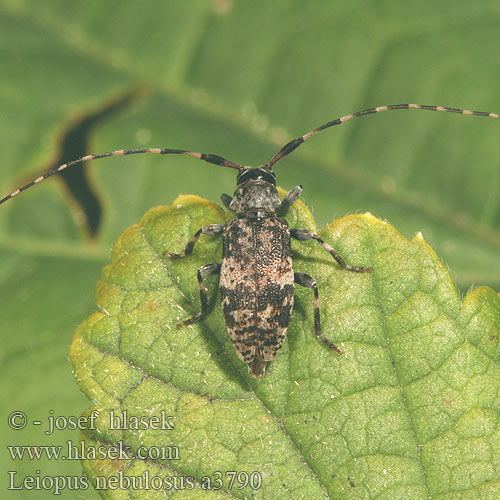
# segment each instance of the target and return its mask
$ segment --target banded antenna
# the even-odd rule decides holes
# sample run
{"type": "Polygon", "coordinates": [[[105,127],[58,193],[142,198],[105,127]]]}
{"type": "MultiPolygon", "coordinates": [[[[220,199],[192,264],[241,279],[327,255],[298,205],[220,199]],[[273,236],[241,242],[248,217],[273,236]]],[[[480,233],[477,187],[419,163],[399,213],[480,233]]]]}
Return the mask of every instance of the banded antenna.
{"type": "MultiPolygon", "coordinates": [[[[54,168],[42,175],[22,186],[0,200],[0,205],[24,191],[46,179],[74,165],[106,157],[148,153],[155,154],[175,154],[191,156],[210,163],[225,167],[236,169],[241,172],[245,167],[217,155],[201,153],[177,149],[155,148],[145,148],[141,149],[125,149],[92,155],[87,155],[54,168]]],[[[354,118],[386,111],[406,109],[414,109],[444,112],[488,117],[498,119],[500,114],[494,113],[428,105],[414,104],[397,104],[370,108],[340,117],[326,123],[287,143],[280,150],[264,167],[271,169],[280,160],[292,152],[304,142],[321,131],[348,121],[354,118]]]]}

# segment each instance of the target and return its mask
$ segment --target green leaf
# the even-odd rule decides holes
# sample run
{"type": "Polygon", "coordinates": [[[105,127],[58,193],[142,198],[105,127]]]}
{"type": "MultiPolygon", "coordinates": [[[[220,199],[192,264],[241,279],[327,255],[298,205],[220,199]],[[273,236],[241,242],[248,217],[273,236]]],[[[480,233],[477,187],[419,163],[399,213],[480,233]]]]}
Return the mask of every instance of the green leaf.
{"type": "MultiPolygon", "coordinates": [[[[348,216],[331,223],[319,234],[352,265],[373,265],[373,273],[359,274],[341,270],[316,242],[293,242],[294,269],[308,273],[318,281],[323,333],[344,351],[341,356],[327,349],[314,335],[312,291],[296,287],[296,304],[285,345],[262,379],[250,378],[246,365],[238,359],[225,329],[215,279],[206,278],[212,311],[202,323],[179,329],[174,325],[200,311],[196,269],[203,264],[220,261],[221,239],[201,236],[192,256],[170,262],[164,251],[180,252],[197,229],[209,223],[225,223],[226,215],[220,207],[195,196],[180,196],[171,206],[152,209],[138,223],[125,231],[113,246],[112,263],[104,268],[95,292],[99,311],[82,324],[74,338],[70,354],[78,384],[95,405],[86,412],[98,411],[95,428],[84,430],[82,437],[89,449],[100,445],[108,449],[122,442],[131,456],[148,449],[154,454],[145,460],[85,459],[84,471],[96,481],[130,481],[155,477],[176,485],[179,489],[126,493],[123,489],[99,491],[104,498],[170,498],[200,498],[325,499],[329,498],[446,499],[496,499],[500,494],[499,367],[500,297],[488,288],[472,290],[462,303],[446,268],[420,234],[410,241],[386,223],[369,214],[348,216]],[[259,490],[228,488],[227,472],[258,473],[263,480],[259,490]],[[174,429],[134,428],[132,418],[158,418],[170,416],[174,429]],[[210,495],[200,488],[206,477],[216,478],[217,470],[223,474],[223,487],[210,495]],[[124,430],[110,430],[110,416],[128,419],[124,430]],[[170,460],[156,458],[161,449],[170,460]],[[193,489],[184,489],[191,480],[193,489]]],[[[286,213],[291,227],[316,228],[311,215],[300,201],[286,213]]]]}

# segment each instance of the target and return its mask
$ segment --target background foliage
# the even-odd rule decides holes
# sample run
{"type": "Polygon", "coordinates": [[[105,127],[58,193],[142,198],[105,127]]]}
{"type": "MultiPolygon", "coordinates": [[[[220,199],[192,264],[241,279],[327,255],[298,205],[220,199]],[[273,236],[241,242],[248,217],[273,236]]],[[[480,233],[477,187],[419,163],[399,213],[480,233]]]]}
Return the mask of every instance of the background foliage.
{"type": "MultiPolygon", "coordinates": [[[[265,162],[285,141],[335,117],[367,107],[400,102],[417,102],[495,111],[500,109],[497,87],[500,65],[497,55],[499,7],[497,1],[451,2],[350,1],[346,2],[279,0],[271,2],[215,0],[156,2],[109,1],[3,0],[0,5],[0,134],[2,149],[0,185],[6,194],[37,175],[60,156],[64,136],[86,118],[89,123],[83,142],[88,151],[97,152],[126,147],[165,146],[220,154],[240,163],[255,165],[265,162]],[[125,105],[118,102],[131,95],[125,105]]],[[[231,192],[235,183],[232,172],[185,158],[156,158],[147,156],[102,160],[89,168],[89,187],[103,206],[102,219],[96,237],[89,239],[83,210],[61,180],[48,181],[0,208],[1,382],[5,413],[22,408],[31,419],[45,419],[51,409],[56,414],[77,414],[87,406],[86,398],[77,395],[66,356],[75,328],[95,307],[91,292],[115,238],[152,206],[171,203],[179,193],[195,193],[217,201],[221,192],[231,192]]],[[[449,266],[455,279],[464,292],[474,283],[500,288],[500,216],[499,121],[410,111],[388,113],[357,120],[315,137],[277,168],[280,184],[287,189],[303,183],[305,200],[321,225],[345,213],[369,211],[388,220],[408,237],[420,230],[449,266]]],[[[62,443],[74,434],[44,437],[38,428],[30,426],[22,432],[2,432],[2,445],[62,443]]],[[[79,463],[14,463],[5,457],[4,470],[17,469],[21,476],[41,468],[44,474],[79,474],[79,463]]],[[[42,498],[49,493],[27,492],[28,498],[42,498]]],[[[82,492],[82,498],[96,498],[92,491],[82,492]]]]}

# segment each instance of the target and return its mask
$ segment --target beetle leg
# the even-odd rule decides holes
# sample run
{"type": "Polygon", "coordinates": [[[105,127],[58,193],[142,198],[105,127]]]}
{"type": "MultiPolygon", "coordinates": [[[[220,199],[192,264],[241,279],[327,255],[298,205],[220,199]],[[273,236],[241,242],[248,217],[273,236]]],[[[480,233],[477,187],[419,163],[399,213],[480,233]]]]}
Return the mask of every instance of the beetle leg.
{"type": "Polygon", "coordinates": [[[280,206],[278,210],[280,212],[285,210],[295,202],[299,197],[302,191],[302,186],[298,185],[287,193],[280,206]]]}
{"type": "Polygon", "coordinates": [[[294,229],[291,229],[291,237],[292,237],[300,241],[304,241],[315,240],[334,258],[341,268],[352,271],[361,273],[370,272],[372,271],[372,267],[364,267],[352,266],[346,263],[340,255],[329,245],[318,236],[312,232],[305,229],[298,228],[294,229]]]}
{"type": "Polygon", "coordinates": [[[313,278],[307,274],[299,272],[294,272],[294,281],[302,286],[313,289],[314,295],[313,303],[314,315],[314,325],[315,333],[321,340],[329,349],[333,350],[339,354],[343,354],[340,348],[325,338],[321,332],[320,318],[319,299],[317,282],[313,278]]]}
{"type": "Polygon", "coordinates": [[[232,197],[224,193],[221,196],[221,200],[225,207],[229,209],[229,206],[232,200],[232,197]]]}
{"type": "Polygon", "coordinates": [[[208,304],[207,295],[203,280],[203,277],[214,275],[220,273],[221,265],[217,263],[213,263],[202,266],[198,269],[197,275],[198,279],[200,295],[201,307],[201,311],[189,319],[177,324],[177,328],[183,327],[197,322],[203,318],[207,314],[208,310],[208,304]]]}
{"type": "Polygon", "coordinates": [[[202,227],[198,230],[188,243],[185,248],[184,252],[181,254],[177,254],[165,251],[163,251],[163,255],[167,255],[171,259],[176,259],[185,257],[191,254],[193,250],[194,246],[198,239],[201,234],[209,236],[216,236],[222,233],[224,225],[219,224],[213,224],[202,227]]]}

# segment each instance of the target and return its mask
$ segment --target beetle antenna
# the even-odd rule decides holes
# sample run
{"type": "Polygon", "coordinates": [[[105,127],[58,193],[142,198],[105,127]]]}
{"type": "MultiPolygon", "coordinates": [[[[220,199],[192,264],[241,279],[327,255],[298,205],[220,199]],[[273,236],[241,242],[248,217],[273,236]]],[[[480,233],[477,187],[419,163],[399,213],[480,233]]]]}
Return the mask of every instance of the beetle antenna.
{"type": "Polygon", "coordinates": [[[242,166],[216,155],[188,151],[175,149],[155,148],[146,148],[142,149],[131,149],[119,150],[93,155],[87,155],[73,161],[61,165],[52,169],[28,183],[19,188],[15,191],[0,200],[0,204],[3,203],[36,184],[76,164],[111,156],[120,156],[145,153],[160,154],[177,154],[191,156],[207,162],[221,166],[242,170],[242,166]]]}
{"type": "Polygon", "coordinates": [[[500,118],[500,114],[478,111],[474,111],[456,108],[416,104],[398,104],[394,105],[383,106],[367,109],[335,119],[326,123],[295,139],[286,144],[265,166],[272,168],[276,163],[289,154],[309,138],[323,130],[343,123],[357,117],[386,111],[404,109],[415,109],[463,114],[468,115],[484,116],[497,119],[500,118]]]}

